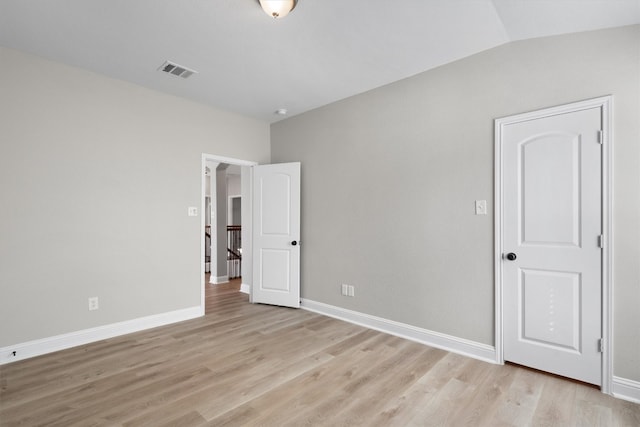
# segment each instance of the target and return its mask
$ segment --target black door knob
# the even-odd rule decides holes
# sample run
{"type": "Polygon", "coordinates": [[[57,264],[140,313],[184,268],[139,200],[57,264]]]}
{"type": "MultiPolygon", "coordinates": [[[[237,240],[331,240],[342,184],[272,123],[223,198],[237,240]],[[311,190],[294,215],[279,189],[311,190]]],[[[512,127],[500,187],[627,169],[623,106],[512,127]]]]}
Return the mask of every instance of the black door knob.
{"type": "Polygon", "coordinates": [[[293,241],[292,240],[291,245],[296,246],[297,245],[297,241],[293,241]]]}
{"type": "Polygon", "coordinates": [[[517,259],[517,255],[516,254],[511,252],[506,255],[506,258],[511,261],[513,261],[517,259]]]}

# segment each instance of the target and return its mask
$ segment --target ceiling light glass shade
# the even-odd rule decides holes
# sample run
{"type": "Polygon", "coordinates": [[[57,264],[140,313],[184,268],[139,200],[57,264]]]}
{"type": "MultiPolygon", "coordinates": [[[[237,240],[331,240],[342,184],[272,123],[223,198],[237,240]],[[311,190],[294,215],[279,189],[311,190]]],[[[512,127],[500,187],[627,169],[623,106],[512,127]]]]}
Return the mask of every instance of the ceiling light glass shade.
{"type": "Polygon", "coordinates": [[[294,9],[297,3],[297,0],[259,0],[262,7],[266,14],[275,18],[281,18],[287,15],[290,11],[294,9]]]}

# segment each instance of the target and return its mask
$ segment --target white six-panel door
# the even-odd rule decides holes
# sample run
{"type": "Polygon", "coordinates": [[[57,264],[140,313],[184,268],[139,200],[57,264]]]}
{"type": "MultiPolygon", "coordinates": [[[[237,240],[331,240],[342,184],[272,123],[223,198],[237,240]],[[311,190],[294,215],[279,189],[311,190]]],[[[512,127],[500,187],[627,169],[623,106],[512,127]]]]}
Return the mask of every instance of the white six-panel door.
{"type": "Polygon", "coordinates": [[[598,385],[602,384],[602,362],[599,341],[602,335],[602,255],[600,237],[603,232],[602,217],[602,146],[599,140],[602,127],[602,108],[595,107],[530,119],[503,123],[500,127],[502,158],[502,241],[498,243],[502,249],[501,271],[502,283],[503,342],[504,360],[524,365],[598,385]]]}
{"type": "Polygon", "coordinates": [[[292,307],[300,307],[300,247],[299,243],[300,229],[300,163],[285,163],[257,166],[253,167],[253,275],[252,302],[292,307]]]}

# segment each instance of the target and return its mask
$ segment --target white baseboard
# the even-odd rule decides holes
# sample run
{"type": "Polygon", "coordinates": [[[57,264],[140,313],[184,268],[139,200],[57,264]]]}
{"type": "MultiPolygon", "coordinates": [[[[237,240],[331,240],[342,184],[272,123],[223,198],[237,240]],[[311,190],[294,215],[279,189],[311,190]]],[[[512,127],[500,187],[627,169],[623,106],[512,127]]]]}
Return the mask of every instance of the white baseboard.
{"type": "Polygon", "coordinates": [[[242,283],[240,288],[240,292],[247,294],[250,294],[250,288],[249,284],[242,283]]]}
{"type": "Polygon", "coordinates": [[[201,306],[189,308],[130,320],[97,327],[17,344],[0,348],[0,365],[9,363],[58,351],[130,333],[200,317],[204,314],[201,306]]]}
{"type": "Polygon", "coordinates": [[[441,349],[495,364],[497,363],[495,347],[456,337],[420,328],[410,325],[370,315],[302,298],[301,308],[314,312],[400,337],[441,349]]]}
{"type": "Polygon", "coordinates": [[[211,277],[210,275],[210,283],[213,284],[218,284],[227,283],[229,282],[229,278],[227,275],[223,276],[217,276],[217,277],[212,275],[211,277]]]}
{"type": "Polygon", "coordinates": [[[612,386],[612,395],[617,398],[625,400],[636,403],[640,403],[640,382],[614,376],[612,386]]]}

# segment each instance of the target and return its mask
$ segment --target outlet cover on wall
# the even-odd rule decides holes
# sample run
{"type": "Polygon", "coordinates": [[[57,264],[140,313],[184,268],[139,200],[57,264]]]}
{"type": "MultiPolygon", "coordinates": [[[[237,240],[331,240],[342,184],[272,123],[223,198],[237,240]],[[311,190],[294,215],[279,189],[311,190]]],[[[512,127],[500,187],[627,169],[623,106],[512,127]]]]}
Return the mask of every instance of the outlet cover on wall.
{"type": "Polygon", "coordinates": [[[341,293],[344,297],[345,296],[353,297],[355,292],[354,287],[353,285],[343,284],[341,286],[341,293]]]}
{"type": "Polygon", "coordinates": [[[198,215],[198,208],[196,207],[188,207],[188,216],[193,217],[194,217],[198,215]]]}
{"type": "Polygon", "coordinates": [[[88,307],[89,311],[98,310],[99,308],[99,302],[98,297],[90,297],[88,300],[88,307]]]}

